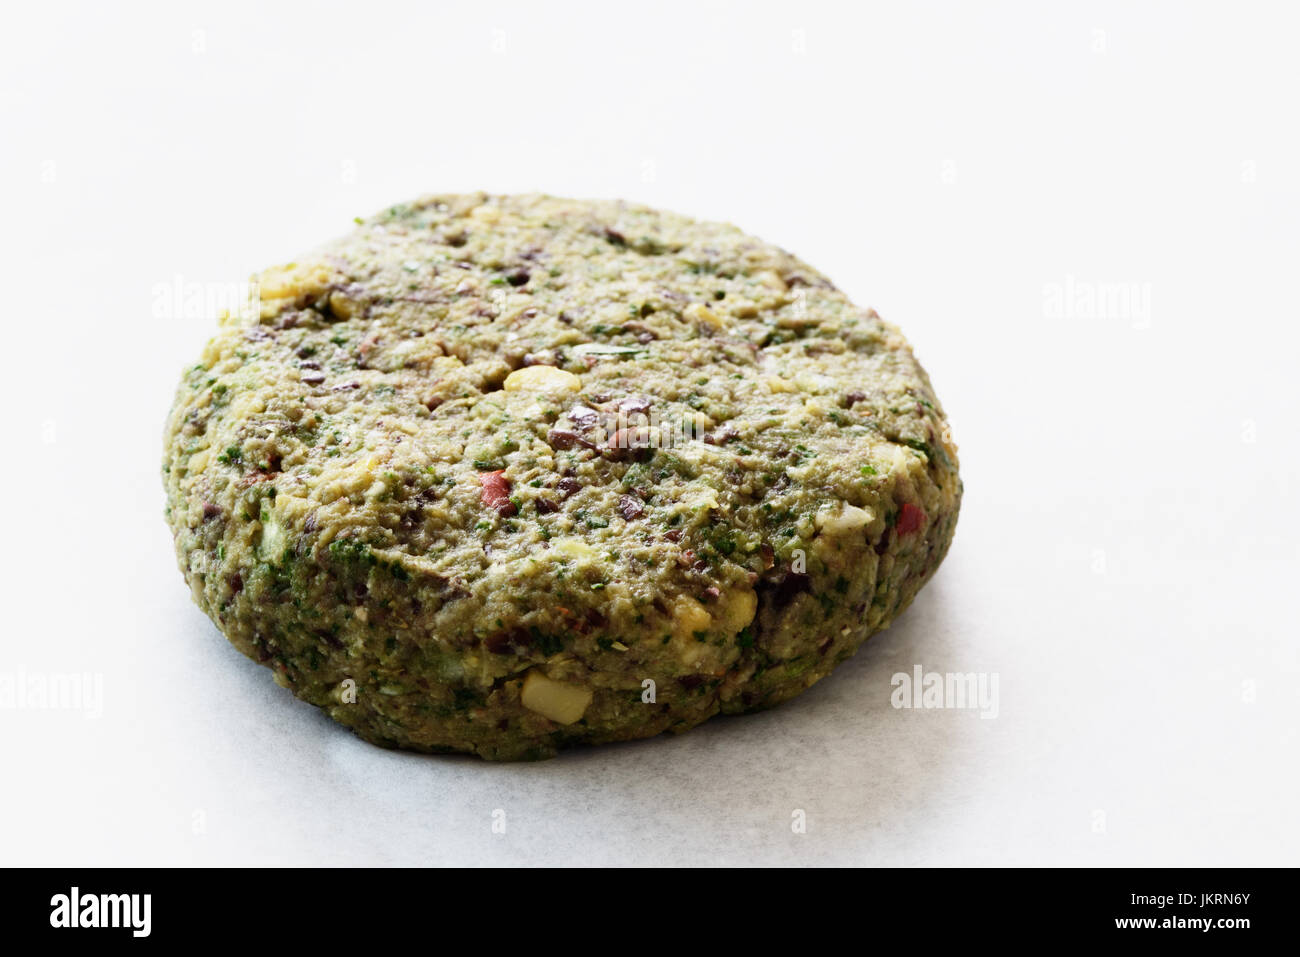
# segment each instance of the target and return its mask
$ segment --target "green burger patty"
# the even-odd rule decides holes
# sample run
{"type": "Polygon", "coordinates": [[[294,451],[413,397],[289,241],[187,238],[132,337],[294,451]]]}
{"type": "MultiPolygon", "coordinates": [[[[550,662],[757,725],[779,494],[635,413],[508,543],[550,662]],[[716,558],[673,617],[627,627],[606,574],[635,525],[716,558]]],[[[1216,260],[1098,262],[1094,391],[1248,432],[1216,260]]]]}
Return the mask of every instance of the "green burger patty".
{"type": "Polygon", "coordinates": [[[373,743],[430,752],[471,752],[493,760],[545,757],[570,744],[623,740],[688,729],[715,715],[767,708],[808,689],[902,611],[939,565],[952,539],[961,493],[955,448],[928,378],[899,332],[798,259],[735,229],[629,204],[484,194],[436,196],[389,208],[316,253],[258,276],[259,301],[249,315],[229,316],[180,385],[165,433],[167,516],[194,599],[241,652],[271,668],[278,682],[373,743]]]}

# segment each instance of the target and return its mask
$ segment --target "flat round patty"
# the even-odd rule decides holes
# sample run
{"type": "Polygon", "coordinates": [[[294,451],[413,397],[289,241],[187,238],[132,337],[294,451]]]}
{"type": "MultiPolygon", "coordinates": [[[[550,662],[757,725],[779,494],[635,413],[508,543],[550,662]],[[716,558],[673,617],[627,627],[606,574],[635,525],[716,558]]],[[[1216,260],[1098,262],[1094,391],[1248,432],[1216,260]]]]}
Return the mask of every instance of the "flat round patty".
{"type": "Polygon", "coordinates": [[[736,230],[626,203],[480,194],[433,196],[382,211],[345,238],[258,277],[259,304],[228,318],[182,381],[165,432],[167,516],[194,599],[241,652],[273,669],[276,681],[377,745],[505,759],[547,757],[563,746],[683,731],[715,715],[770,707],[812,686],[905,608],[942,560],[953,535],[961,494],[956,454],[938,399],[901,334],[794,256],[736,230]]]}

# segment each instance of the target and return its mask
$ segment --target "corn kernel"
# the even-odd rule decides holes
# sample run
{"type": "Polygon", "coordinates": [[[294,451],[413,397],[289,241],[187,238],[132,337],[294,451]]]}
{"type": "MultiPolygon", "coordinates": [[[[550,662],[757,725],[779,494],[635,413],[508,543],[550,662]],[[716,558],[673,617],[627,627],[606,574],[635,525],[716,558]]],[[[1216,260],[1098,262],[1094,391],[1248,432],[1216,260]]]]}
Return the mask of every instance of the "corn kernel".
{"type": "Polygon", "coordinates": [[[723,322],[715,313],[706,306],[699,303],[691,303],[684,311],[689,318],[718,330],[723,329],[723,322]]]}
{"type": "Polygon", "coordinates": [[[529,673],[525,679],[521,693],[521,703],[525,708],[560,724],[572,724],[583,716],[593,697],[592,690],[576,685],[552,680],[535,669],[529,673]]]}
{"type": "Polygon", "coordinates": [[[845,503],[839,510],[829,509],[820,510],[814,517],[814,524],[817,529],[831,535],[848,534],[863,528],[874,520],[873,510],[862,508],[845,503]]]}
{"type": "Polygon", "coordinates": [[[755,616],[757,607],[757,595],[751,588],[743,588],[725,595],[720,616],[724,629],[730,633],[738,633],[752,622],[755,616]]]}
{"type": "Polygon", "coordinates": [[[685,641],[693,638],[696,632],[708,631],[712,623],[712,617],[700,602],[688,596],[680,596],[673,611],[674,635],[678,640],[685,641]]]}
{"type": "Polygon", "coordinates": [[[551,366],[539,365],[525,367],[511,372],[504,381],[504,390],[509,391],[534,391],[563,390],[578,391],[581,387],[581,380],[577,375],[551,366]]]}

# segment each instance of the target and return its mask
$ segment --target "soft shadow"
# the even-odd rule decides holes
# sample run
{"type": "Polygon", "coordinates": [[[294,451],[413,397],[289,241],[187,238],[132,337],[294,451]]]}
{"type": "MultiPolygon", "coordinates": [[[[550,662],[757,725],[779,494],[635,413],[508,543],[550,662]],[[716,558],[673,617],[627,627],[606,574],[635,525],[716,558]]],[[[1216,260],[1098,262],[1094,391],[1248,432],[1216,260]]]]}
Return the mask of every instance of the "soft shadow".
{"type": "MultiPolygon", "coordinates": [[[[972,715],[895,709],[891,704],[892,676],[920,664],[933,671],[954,659],[950,645],[954,631],[940,574],[891,628],[871,638],[850,661],[803,695],[769,712],[715,719],[685,734],[569,751],[552,760],[533,764],[496,765],[456,760],[456,777],[476,779],[504,806],[514,805],[530,816],[552,813],[586,822],[584,839],[560,841],[550,850],[556,863],[736,864],[785,862],[908,863],[900,832],[923,825],[952,751],[960,745],[972,715]],[[807,832],[796,836],[791,826],[799,809],[806,815],[807,832]]],[[[505,841],[491,851],[500,862],[519,860],[505,841]]],[[[449,766],[437,757],[428,773],[439,775],[449,766]]]]}

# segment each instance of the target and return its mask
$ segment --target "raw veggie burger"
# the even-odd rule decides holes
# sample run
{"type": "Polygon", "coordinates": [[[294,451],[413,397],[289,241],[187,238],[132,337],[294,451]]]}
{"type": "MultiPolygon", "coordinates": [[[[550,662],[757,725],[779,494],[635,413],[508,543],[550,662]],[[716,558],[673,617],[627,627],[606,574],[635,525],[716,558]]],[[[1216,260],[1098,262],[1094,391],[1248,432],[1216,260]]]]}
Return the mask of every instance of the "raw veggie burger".
{"type": "Polygon", "coordinates": [[[343,239],[257,278],[260,300],[248,314],[229,317],[181,382],[166,430],[164,463],[168,519],[194,599],[241,652],[272,669],[276,681],[377,745],[505,759],[549,757],[562,747],[684,731],[715,715],[771,707],[808,689],[905,609],[948,551],[962,497],[956,455],[939,402],[901,334],[797,258],[732,228],[623,203],[477,194],[434,196],[384,210],[343,239]]]}

